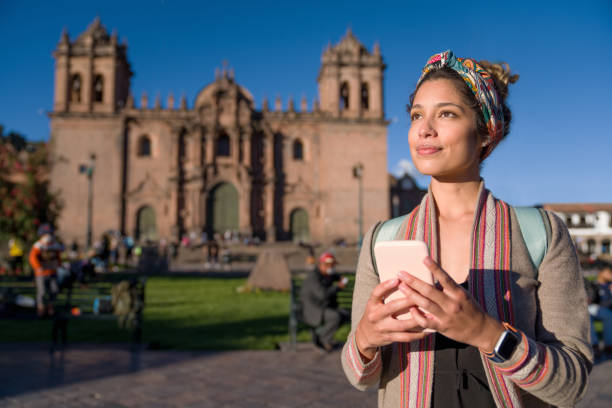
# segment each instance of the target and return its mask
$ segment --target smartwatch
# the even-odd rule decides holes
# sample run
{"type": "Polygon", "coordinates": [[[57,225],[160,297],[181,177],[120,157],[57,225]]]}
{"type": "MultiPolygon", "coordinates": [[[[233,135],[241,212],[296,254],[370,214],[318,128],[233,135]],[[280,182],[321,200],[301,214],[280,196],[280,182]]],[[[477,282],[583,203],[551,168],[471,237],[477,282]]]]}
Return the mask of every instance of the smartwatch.
{"type": "Polygon", "coordinates": [[[492,353],[484,353],[492,362],[499,363],[503,363],[510,359],[520,342],[520,335],[516,329],[503,321],[503,324],[506,329],[499,338],[492,353]]]}

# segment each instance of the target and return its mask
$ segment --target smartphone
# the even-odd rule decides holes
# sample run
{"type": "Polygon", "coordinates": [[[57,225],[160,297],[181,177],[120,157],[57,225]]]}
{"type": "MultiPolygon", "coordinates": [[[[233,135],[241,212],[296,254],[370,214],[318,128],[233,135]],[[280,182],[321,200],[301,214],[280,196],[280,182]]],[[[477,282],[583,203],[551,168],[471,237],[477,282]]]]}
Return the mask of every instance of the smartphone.
{"type": "MultiPolygon", "coordinates": [[[[374,251],[377,268],[381,282],[397,277],[398,272],[405,271],[425,282],[432,285],[434,284],[433,275],[422,262],[429,254],[426,244],[422,241],[412,240],[396,240],[376,243],[374,247],[374,251]]],[[[385,299],[385,303],[405,296],[399,289],[390,295],[385,299]]],[[[395,317],[400,320],[406,320],[410,318],[410,313],[408,312],[395,317]]],[[[429,332],[434,330],[426,329],[429,332]]]]}

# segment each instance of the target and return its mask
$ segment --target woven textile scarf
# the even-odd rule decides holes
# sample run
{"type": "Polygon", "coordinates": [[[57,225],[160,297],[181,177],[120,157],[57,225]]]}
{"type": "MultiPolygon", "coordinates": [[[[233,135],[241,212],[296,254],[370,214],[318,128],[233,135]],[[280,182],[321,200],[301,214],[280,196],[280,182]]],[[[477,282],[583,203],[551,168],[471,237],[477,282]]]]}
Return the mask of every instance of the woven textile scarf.
{"type": "MultiPolygon", "coordinates": [[[[471,266],[468,279],[469,291],[488,314],[508,323],[514,324],[511,289],[509,276],[511,268],[510,261],[511,248],[510,229],[510,207],[502,201],[494,198],[481,181],[478,203],[474,217],[472,239],[471,266]]],[[[432,385],[434,369],[435,334],[421,340],[408,343],[396,343],[400,360],[401,408],[428,408],[431,404],[432,385]]],[[[409,214],[406,228],[402,239],[422,240],[427,244],[432,258],[439,261],[437,227],[434,198],[430,188],[420,205],[409,214]]],[[[495,402],[498,407],[523,407],[514,384],[510,380],[505,378],[485,356],[480,354],[495,402]]]]}
{"type": "Polygon", "coordinates": [[[417,87],[428,72],[445,67],[451,68],[459,74],[476,97],[482,112],[485,122],[487,126],[490,139],[488,145],[484,148],[483,159],[489,155],[503,137],[504,123],[503,108],[492,77],[485,69],[474,60],[465,58],[456,58],[451,50],[446,51],[431,56],[423,69],[417,87]]]}

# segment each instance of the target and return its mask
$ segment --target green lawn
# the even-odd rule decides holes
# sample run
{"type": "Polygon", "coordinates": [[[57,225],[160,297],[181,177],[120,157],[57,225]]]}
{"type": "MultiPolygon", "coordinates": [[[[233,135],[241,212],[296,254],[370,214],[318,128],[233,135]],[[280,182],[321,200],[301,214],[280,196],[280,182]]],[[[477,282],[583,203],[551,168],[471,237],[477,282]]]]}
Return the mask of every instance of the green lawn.
{"type": "MultiPolygon", "coordinates": [[[[276,292],[240,293],[235,289],[245,284],[246,279],[235,279],[173,276],[169,277],[150,277],[147,283],[143,327],[143,340],[153,348],[172,349],[274,349],[277,343],[288,340],[288,324],[289,294],[276,292]]],[[[69,342],[126,342],[130,340],[129,333],[119,330],[113,321],[82,321],[70,321],[68,336],[69,342]]],[[[20,342],[31,341],[46,341],[50,338],[51,323],[47,321],[28,320],[22,321],[0,320],[0,341],[20,342]]],[[[349,326],[345,324],[336,335],[336,340],[343,341],[348,334],[349,326]]],[[[300,330],[298,337],[299,341],[310,341],[308,330],[300,330]]]]}

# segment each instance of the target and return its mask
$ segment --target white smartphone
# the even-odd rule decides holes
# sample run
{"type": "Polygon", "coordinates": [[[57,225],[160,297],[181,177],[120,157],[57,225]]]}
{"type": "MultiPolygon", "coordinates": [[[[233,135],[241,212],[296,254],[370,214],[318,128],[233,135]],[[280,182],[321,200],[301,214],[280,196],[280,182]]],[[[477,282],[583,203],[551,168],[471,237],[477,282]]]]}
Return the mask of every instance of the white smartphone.
{"type": "MultiPolygon", "coordinates": [[[[410,240],[396,240],[376,243],[374,247],[374,251],[377,268],[381,282],[395,278],[400,271],[405,271],[425,282],[432,285],[434,284],[433,275],[422,262],[429,254],[426,244],[422,241],[410,240]]],[[[385,303],[405,296],[401,291],[397,290],[385,299],[385,303]]],[[[406,320],[410,318],[410,313],[408,312],[395,317],[400,320],[406,320]]],[[[432,332],[435,330],[427,329],[425,331],[432,332]]]]}

